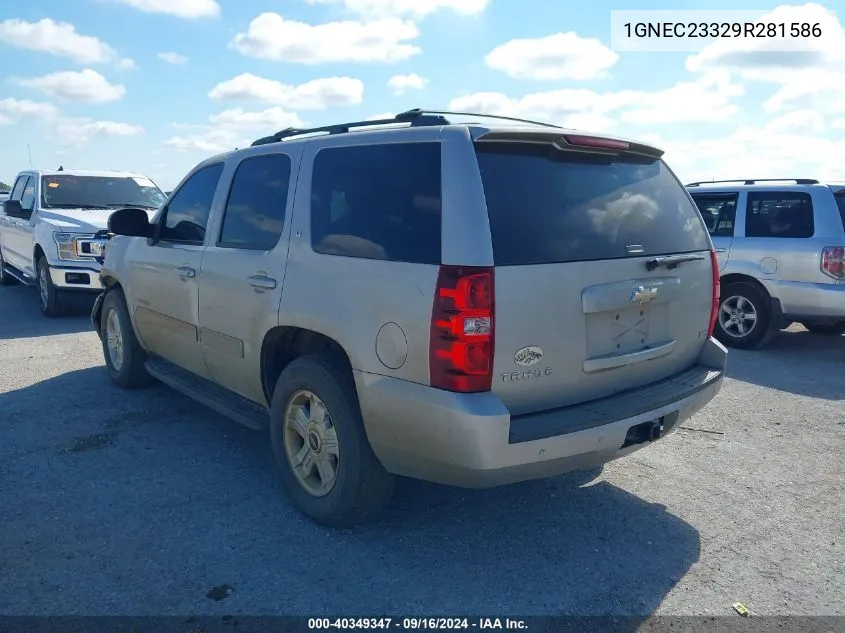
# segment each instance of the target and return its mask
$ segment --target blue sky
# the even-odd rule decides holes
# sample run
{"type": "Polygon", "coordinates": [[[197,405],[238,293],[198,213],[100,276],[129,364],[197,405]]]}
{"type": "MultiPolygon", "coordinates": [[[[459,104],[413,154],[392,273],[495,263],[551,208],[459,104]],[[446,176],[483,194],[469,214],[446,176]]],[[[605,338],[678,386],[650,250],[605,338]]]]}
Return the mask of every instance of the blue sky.
{"type": "Polygon", "coordinates": [[[845,32],[828,2],[794,5],[748,2],[743,7],[780,20],[820,23],[824,31],[813,54],[758,53],[756,43],[723,41],[689,52],[618,52],[610,49],[610,9],[731,9],[731,3],[605,0],[579,4],[565,0],[156,0],[31,0],[0,7],[0,180],[7,182],[28,165],[27,143],[35,166],[127,169],[146,173],[164,188],[171,188],[198,161],[292,124],[361,119],[420,106],[471,110],[531,117],[580,128],[655,142],[667,151],[666,158],[683,180],[717,177],[812,177],[845,180],[845,32]]]}

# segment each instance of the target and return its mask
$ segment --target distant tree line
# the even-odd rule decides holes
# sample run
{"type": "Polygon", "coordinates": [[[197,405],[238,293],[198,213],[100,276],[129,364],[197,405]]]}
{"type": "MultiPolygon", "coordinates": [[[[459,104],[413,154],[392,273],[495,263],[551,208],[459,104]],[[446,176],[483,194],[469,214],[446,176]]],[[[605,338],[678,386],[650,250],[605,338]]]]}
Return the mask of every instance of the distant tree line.
{"type": "Polygon", "coordinates": [[[9,185],[4,182],[0,181],[0,191],[10,191],[11,189],[10,185],[9,185]]]}

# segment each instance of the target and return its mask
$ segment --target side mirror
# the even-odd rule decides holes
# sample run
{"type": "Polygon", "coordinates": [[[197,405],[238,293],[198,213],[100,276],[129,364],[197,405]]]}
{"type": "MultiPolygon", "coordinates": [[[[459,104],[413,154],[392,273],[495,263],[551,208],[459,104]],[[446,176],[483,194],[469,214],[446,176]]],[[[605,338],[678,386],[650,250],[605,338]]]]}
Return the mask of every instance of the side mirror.
{"type": "Polygon", "coordinates": [[[25,217],[25,213],[22,208],[20,201],[16,200],[8,200],[3,203],[4,205],[4,211],[7,216],[21,219],[25,217]]]}
{"type": "Polygon", "coordinates": [[[147,212],[141,209],[135,208],[126,208],[114,212],[109,217],[107,224],[109,232],[115,235],[119,235],[137,237],[151,237],[153,232],[147,212]]]}

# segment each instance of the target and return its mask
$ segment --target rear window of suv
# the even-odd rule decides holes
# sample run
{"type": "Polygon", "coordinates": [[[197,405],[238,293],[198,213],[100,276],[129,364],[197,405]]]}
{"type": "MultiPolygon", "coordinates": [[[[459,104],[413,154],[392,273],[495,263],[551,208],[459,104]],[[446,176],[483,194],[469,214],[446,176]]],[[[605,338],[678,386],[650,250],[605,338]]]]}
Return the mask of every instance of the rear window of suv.
{"type": "Polygon", "coordinates": [[[835,197],[837,204],[839,212],[843,224],[843,228],[845,231],[845,190],[842,190],[835,193],[835,197]]]}
{"type": "Polygon", "coordinates": [[[626,246],[642,246],[644,256],[709,250],[710,244],[706,229],[697,209],[678,180],[661,160],[611,157],[563,152],[550,147],[495,143],[478,143],[476,149],[487,204],[495,263],[499,265],[521,265],[614,259],[628,257],[626,246]]]}

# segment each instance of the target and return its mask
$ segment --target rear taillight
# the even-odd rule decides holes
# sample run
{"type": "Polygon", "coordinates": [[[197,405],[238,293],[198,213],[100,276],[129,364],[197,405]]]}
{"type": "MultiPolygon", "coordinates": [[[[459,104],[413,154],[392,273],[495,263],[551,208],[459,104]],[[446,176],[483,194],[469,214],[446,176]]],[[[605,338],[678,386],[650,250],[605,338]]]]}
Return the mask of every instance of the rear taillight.
{"type": "Polygon", "coordinates": [[[720,305],[720,270],[717,256],[715,251],[711,249],[710,254],[712,270],[712,301],[708,334],[708,338],[713,336],[714,333],[720,305]]]}
{"type": "Polygon", "coordinates": [[[443,265],[439,270],[431,319],[430,342],[430,381],[432,386],[446,390],[465,393],[489,391],[491,387],[494,351],[494,268],[450,266],[443,265]]]}
{"type": "Polygon", "coordinates": [[[837,247],[827,247],[823,249],[821,259],[821,269],[823,273],[838,280],[845,279],[845,247],[839,246],[837,247]]]}

